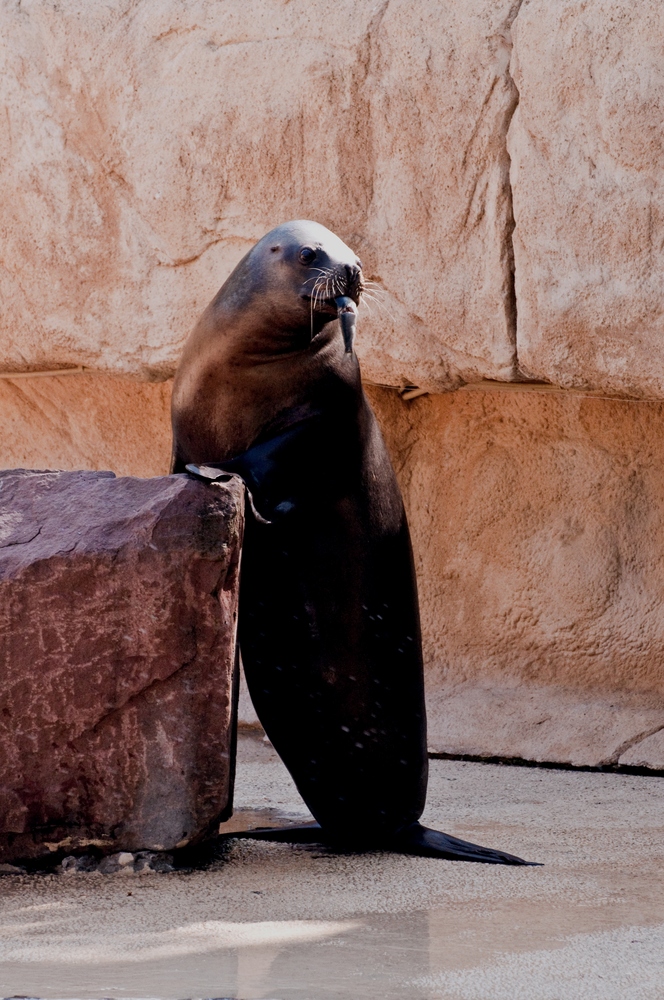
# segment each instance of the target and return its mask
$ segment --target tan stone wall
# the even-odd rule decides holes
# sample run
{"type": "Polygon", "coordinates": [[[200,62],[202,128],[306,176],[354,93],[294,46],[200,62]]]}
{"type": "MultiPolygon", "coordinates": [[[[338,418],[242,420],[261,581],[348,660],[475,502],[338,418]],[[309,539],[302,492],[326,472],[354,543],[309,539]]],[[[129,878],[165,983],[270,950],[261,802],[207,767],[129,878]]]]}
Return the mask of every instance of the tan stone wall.
{"type": "Polygon", "coordinates": [[[99,374],[73,374],[59,377],[25,377],[14,379],[0,378],[0,468],[21,468],[67,470],[85,469],[113,471],[120,475],[152,476],[168,474],[171,451],[170,412],[170,382],[146,383],[137,380],[99,374]]]}
{"type": "MultiPolygon", "coordinates": [[[[634,762],[632,748],[664,724],[664,404],[607,400],[526,392],[460,392],[402,401],[396,390],[367,388],[382,424],[401,483],[411,525],[420,593],[430,721],[430,744],[437,750],[589,764],[634,762]]],[[[664,767],[664,756],[653,744],[650,763],[664,767]]]]}
{"type": "Polygon", "coordinates": [[[517,310],[517,353],[523,373],[567,387],[595,388],[621,395],[662,397],[664,393],[664,102],[664,4],[650,0],[527,0],[521,7],[513,28],[514,47],[511,72],[520,97],[508,134],[515,222],[514,241],[517,310]]]}
{"type": "Polygon", "coordinates": [[[106,2],[27,0],[0,6],[0,98],[6,114],[0,134],[0,371],[77,365],[154,380],[171,376],[190,326],[240,257],[271,227],[290,218],[312,217],[329,226],[358,251],[382,291],[382,307],[364,311],[361,356],[367,378],[391,385],[410,383],[438,391],[481,378],[512,380],[524,376],[622,395],[664,397],[664,183],[661,121],[664,107],[664,6],[656,0],[399,0],[381,6],[352,0],[247,0],[230,4],[209,0],[110,0],[106,2]]]}
{"type": "Polygon", "coordinates": [[[150,379],[172,376],[184,340],[195,319],[241,256],[272,226],[292,218],[313,218],[330,227],[360,253],[367,271],[384,290],[383,309],[366,310],[363,358],[374,379],[398,385],[402,379],[444,389],[464,378],[512,378],[515,369],[510,243],[511,205],[505,135],[516,97],[508,71],[513,0],[395,0],[382,6],[355,0],[245,0],[226,4],[212,0],[116,0],[108,2],[28,0],[0,7],[0,39],[5,40],[0,90],[7,121],[0,133],[0,186],[4,266],[0,271],[0,369],[52,368],[73,363],[150,379]]]}

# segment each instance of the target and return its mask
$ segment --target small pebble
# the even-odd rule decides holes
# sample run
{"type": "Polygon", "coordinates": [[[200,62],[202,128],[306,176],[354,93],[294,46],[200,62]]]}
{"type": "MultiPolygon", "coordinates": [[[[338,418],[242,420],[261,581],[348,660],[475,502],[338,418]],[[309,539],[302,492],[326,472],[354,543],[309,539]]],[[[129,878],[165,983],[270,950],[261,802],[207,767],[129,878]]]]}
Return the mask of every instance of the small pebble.
{"type": "MultiPolygon", "coordinates": [[[[143,851],[135,854],[128,852],[118,852],[99,859],[91,855],[73,856],[67,856],[62,861],[60,867],[64,873],[88,872],[97,872],[103,874],[130,874],[151,871],[162,873],[174,871],[173,858],[171,854],[143,851]]],[[[22,868],[13,870],[21,872],[22,868]]]]}

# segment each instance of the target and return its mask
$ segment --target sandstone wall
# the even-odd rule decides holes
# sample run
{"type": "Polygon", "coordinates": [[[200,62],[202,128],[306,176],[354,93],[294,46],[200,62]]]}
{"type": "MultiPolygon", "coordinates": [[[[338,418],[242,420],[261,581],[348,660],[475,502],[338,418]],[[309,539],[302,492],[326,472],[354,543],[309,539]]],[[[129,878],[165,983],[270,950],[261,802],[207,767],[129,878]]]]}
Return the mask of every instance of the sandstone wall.
{"type": "Polygon", "coordinates": [[[639,748],[642,741],[664,728],[664,405],[518,392],[467,392],[423,397],[404,403],[395,390],[368,389],[388,440],[409,512],[420,592],[430,716],[429,744],[437,751],[567,761],[577,764],[635,763],[637,746],[651,766],[663,767],[661,742],[639,748]]]}
{"type": "Polygon", "coordinates": [[[371,381],[445,389],[467,380],[530,377],[624,395],[662,395],[664,389],[662,113],[664,108],[664,10],[660,4],[622,0],[392,0],[382,6],[343,0],[331,6],[321,0],[253,0],[223,5],[210,0],[115,0],[103,5],[76,0],[29,0],[0,7],[1,97],[7,113],[0,135],[0,193],[2,238],[0,368],[15,370],[80,365],[152,379],[170,377],[192,322],[241,255],[275,222],[310,216],[333,228],[356,249],[385,294],[364,318],[362,359],[371,381]]]}
{"type": "Polygon", "coordinates": [[[660,4],[607,0],[396,0],[385,3],[260,0],[221,4],[208,0],[110,0],[109,4],[24,0],[0,6],[0,94],[7,113],[0,135],[0,373],[86,365],[89,374],[0,381],[0,466],[111,469],[124,474],[161,475],[169,462],[168,381],[194,319],[250,245],[274,224],[292,217],[315,217],[357,249],[382,295],[362,312],[357,345],[366,379],[387,386],[419,385],[435,395],[468,383],[530,379],[622,400],[484,392],[426,396],[407,404],[388,389],[371,391],[404,485],[415,540],[425,625],[432,744],[438,749],[595,763],[608,759],[663,766],[661,696],[658,578],[664,549],[657,525],[664,489],[659,473],[664,387],[664,210],[662,140],[664,10],[660,4]]]}
{"type": "Polygon", "coordinates": [[[435,1],[398,0],[382,6],[343,0],[331,5],[320,0],[253,0],[223,5],[213,0],[116,0],[104,5],[68,0],[57,6],[41,0],[0,8],[0,38],[4,47],[0,94],[7,107],[7,126],[0,134],[0,199],[3,205],[4,267],[0,273],[3,304],[0,363],[9,369],[51,368],[75,363],[150,379],[172,375],[184,337],[227,273],[258,238],[278,222],[309,216],[333,228],[361,254],[367,270],[385,289],[383,307],[367,315],[364,357],[373,379],[397,384],[404,379],[443,389],[462,378],[511,378],[515,368],[510,244],[511,210],[505,132],[517,98],[508,70],[514,0],[435,1]]]}
{"type": "Polygon", "coordinates": [[[163,475],[169,473],[171,449],[170,411],[171,382],[149,383],[101,374],[73,374],[59,377],[25,377],[13,379],[0,378],[0,468],[19,468],[73,470],[79,469],[112,470],[118,475],[141,476],[163,475]]]}
{"type": "Polygon", "coordinates": [[[523,4],[514,27],[513,77],[519,93],[519,102],[508,135],[515,220],[514,243],[518,313],[517,351],[521,368],[528,375],[565,386],[598,389],[615,394],[662,397],[664,390],[664,117],[664,5],[645,1],[635,5],[619,0],[532,0],[523,4]]]}

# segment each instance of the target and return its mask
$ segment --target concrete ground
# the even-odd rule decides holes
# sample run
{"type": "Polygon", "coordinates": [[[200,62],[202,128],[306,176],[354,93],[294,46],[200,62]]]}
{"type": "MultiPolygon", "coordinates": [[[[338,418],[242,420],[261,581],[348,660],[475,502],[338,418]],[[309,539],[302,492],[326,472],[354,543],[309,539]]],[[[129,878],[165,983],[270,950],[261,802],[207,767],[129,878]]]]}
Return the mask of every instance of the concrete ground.
{"type": "MultiPolygon", "coordinates": [[[[433,760],[426,822],[450,833],[545,863],[541,868],[517,869],[380,854],[338,856],[321,848],[234,840],[208,870],[167,873],[4,875],[0,880],[0,997],[18,995],[56,1000],[229,998],[287,1000],[662,1000],[664,996],[664,778],[546,770],[433,760]]],[[[269,816],[304,817],[307,813],[280,761],[258,736],[241,738],[236,798],[236,824],[269,816]]]]}

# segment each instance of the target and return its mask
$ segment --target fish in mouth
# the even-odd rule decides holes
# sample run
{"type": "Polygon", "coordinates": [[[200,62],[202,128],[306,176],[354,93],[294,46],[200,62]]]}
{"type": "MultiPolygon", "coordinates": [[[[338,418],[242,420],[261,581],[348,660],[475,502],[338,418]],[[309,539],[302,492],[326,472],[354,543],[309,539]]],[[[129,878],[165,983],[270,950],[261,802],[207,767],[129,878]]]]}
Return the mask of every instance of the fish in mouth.
{"type": "MultiPolygon", "coordinates": [[[[313,283],[310,294],[304,293],[302,297],[309,301],[312,314],[316,312],[336,315],[340,323],[346,354],[352,354],[357,321],[358,308],[365,287],[361,261],[357,260],[354,265],[346,264],[333,268],[323,266],[314,269],[317,273],[306,280],[313,283]]],[[[300,261],[310,267],[317,259],[318,254],[314,247],[302,247],[299,254],[300,261]]]]}

